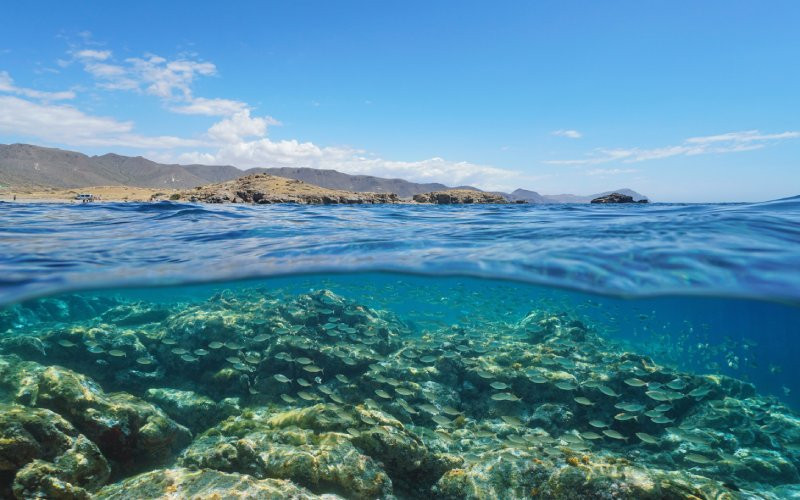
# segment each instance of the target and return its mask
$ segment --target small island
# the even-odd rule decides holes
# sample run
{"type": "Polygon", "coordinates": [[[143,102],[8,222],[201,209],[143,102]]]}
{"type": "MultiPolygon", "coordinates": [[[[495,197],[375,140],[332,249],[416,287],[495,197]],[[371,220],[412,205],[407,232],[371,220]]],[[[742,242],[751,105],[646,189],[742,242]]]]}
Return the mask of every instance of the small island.
{"type": "Polygon", "coordinates": [[[631,203],[649,203],[648,199],[644,198],[637,201],[631,196],[615,192],[610,194],[592,199],[589,203],[596,204],[608,204],[631,203]]]}

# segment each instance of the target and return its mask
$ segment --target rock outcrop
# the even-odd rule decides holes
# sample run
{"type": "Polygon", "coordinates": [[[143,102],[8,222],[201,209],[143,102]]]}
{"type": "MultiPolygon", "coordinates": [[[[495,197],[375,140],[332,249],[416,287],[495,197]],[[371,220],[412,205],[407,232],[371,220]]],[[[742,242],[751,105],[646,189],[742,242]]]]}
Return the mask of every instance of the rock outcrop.
{"type": "Polygon", "coordinates": [[[637,201],[631,196],[626,195],[614,192],[608,195],[599,197],[591,200],[591,204],[598,204],[621,203],[648,203],[648,199],[642,199],[637,201]]]}
{"type": "Polygon", "coordinates": [[[498,194],[472,190],[464,189],[452,189],[454,190],[438,191],[415,195],[412,199],[418,203],[445,204],[504,204],[508,203],[505,197],[498,194]]]}
{"type": "Polygon", "coordinates": [[[253,174],[230,181],[202,186],[189,190],[182,191],[170,199],[177,201],[196,201],[210,203],[246,203],[265,204],[286,203],[309,204],[361,204],[396,203],[400,201],[394,193],[360,193],[328,189],[312,185],[301,181],[264,174],[253,174]]]}

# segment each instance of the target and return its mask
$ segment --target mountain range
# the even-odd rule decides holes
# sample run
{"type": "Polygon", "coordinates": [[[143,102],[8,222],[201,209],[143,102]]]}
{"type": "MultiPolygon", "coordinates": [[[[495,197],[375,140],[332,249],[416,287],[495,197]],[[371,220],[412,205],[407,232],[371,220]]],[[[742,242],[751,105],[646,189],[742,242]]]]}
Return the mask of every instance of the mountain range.
{"type": "MultiPolygon", "coordinates": [[[[394,193],[404,198],[427,192],[444,190],[454,188],[440,183],[416,183],[400,179],[383,178],[365,175],[352,175],[332,170],[288,167],[240,169],[229,165],[197,165],[161,164],[139,156],[131,157],[111,153],[98,156],[90,156],[76,152],[25,144],[0,145],[0,187],[49,188],[72,188],[116,185],[151,188],[184,189],[212,183],[223,182],[254,173],[263,173],[302,181],[324,188],[358,192],[394,193]]],[[[518,189],[510,193],[498,193],[513,201],[525,201],[533,203],[587,203],[593,198],[614,192],[630,195],[636,200],[646,198],[637,192],[625,188],[583,196],[569,194],[553,195],[544,195],[525,189],[518,189]]],[[[460,189],[481,190],[468,186],[456,186],[460,189]]]]}

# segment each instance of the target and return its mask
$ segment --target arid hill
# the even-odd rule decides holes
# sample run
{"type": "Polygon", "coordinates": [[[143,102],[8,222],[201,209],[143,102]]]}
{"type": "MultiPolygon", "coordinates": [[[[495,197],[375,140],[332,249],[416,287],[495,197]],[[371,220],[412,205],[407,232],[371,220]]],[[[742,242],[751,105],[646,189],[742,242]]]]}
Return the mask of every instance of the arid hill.
{"type": "Polygon", "coordinates": [[[316,186],[301,181],[264,174],[254,174],[221,183],[210,184],[187,190],[183,190],[172,196],[172,200],[193,201],[212,203],[251,203],[262,204],[285,203],[314,204],[354,204],[399,203],[399,198],[394,193],[361,193],[329,189],[316,186]]]}

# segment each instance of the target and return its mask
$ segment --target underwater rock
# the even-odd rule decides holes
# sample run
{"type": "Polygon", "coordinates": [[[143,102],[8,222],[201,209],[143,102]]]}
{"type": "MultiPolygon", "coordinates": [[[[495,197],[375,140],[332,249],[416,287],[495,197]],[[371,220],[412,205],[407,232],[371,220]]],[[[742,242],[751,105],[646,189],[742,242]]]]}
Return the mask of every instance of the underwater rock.
{"type": "Polygon", "coordinates": [[[497,452],[485,455],[466,468],[451,470],[443,476],[434,488],[434,497],[443,499],[524,498],[544,498],[556,500],[588,500],[607,498],[635,500],[686,499],[745,498],[721,483],[685,472],[669,472],[651,468],[646,469],[634,466],[623,460],[606,460],[586,455],[566,454],[559,459],[559,463],[548,463],[534,456],[524,453],[497,452]]]}
{"type": "Polygon", "coordinates": [[[188,444],[192,435],[188,429],[172,420],[159,408],[141,399],[126,393],[106,393],[90,378],[58,366],[45,367],[32,362],[20,362],[16,357],[4,356],[0,358],[0,387],[5,387],[18,403],[34,407],[46,408],[58,413],[99,446],[106,457],[117,462],[125,469],[160,463],[188,444]]]}
{"type": "Polygon", "coordinates": [[[169,316],[170,312],[168,309],[160,307],[154,307],[150,304],[135,303],[131,304],[121,304],[104,312],[100,318],[104,321],[119,326],[124,326],[141,325],[149,323],[161,322],[169,316]]]}
{"type": "Polygon", "coordinates": [[[228,404],[219,404],[206,396],[190,391],[185,391],[169,388],[152,388],[147,390],[146,399],[154,403],[177,422],[187,427],[194,433],[199,433],[238,411],[238,405],[228,404]]]}
{"type": "Polygon", "coordinates": [[[11,404],[0,404],[0,497],[10,497],[11,489],[17,498],[89,498],[89,492],[101,487],[109,477],[110,467],[97,446],[80,433],[67,421],[57,414],[45,409],[32,408],[11,404]]]}
{"type": "Polygon", "coordinates": [[[215,470],[192,470],[181,468],[153,470],[105,487],[92,496],[97,500],[127,500],[133,498],[163,498],[250,499],[281,500],[289,498],[299,500],[311,500],[320,499],[335,500],[340,497],[332,495],[317,496],[305,489],[297,486],[290,481],[275,479],[255,479],[246,475],[220,472],[215,470]]]}
{"type": "Polygon", "coordinates": [[[212,468],[227,472],[247,473],[259,478],[269,477],[289,479],[316,492],[335,492],[350,498],[367,498],[386,497],[397,489],[409,492],[427,490],[443,472],[460,463],[458,459],[434,453],[427,449],[420,439],[409,432],[395,419],[381,412],[358,407],[351,411],[332,405],[320,404],[306,408],[273,413],[267,409],[249,410],[237,417],[229,418],[197,439],[183,454],[179,462],[185,467],[212,468]]]}

